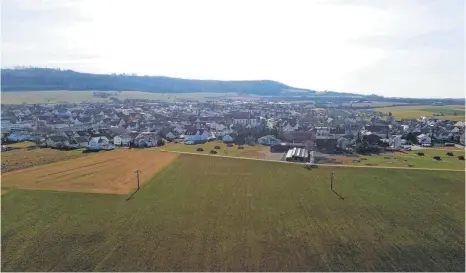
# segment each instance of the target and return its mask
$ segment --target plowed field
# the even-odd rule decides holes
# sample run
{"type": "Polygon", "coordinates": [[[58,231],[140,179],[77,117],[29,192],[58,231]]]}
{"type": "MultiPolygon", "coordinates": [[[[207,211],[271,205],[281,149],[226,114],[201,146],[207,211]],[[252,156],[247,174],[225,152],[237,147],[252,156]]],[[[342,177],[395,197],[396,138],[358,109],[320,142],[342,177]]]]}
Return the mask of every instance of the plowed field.
{"type": "Polygon", "coordinates": [[[141,170],[140,179],[141,184],[151,177],[158,171],[170,163],[178,155],[169,153],[164,153],[152,150],[116,150],[118,151],[101,152],[97,154],[70,160],[9,172],[2,174],[2,188],[43,189],[65,191],[86,192],[103,193],[126,194],[137,186],[135,170],[141,170]]]}

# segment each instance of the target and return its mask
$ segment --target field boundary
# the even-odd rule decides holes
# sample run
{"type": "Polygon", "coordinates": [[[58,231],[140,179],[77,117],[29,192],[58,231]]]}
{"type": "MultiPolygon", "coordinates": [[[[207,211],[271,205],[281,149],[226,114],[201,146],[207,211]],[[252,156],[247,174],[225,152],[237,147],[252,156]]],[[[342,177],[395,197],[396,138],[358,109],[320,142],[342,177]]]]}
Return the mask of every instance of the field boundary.
{"type": "MultiPolygon", "coordinates": [[[[389,169],[412,170],[436,171],[442,171],[461,172],[465,172],[466,170],[447,169],[429,168],[404,167],[386,166],[364,166],[354,165],[332,164],[312,164],[316,166],[331,167],[354,168],[368,168],[389,169]]],[[[279,163],[286,164],[290,164],[307,165],[310,163],[302,162],[304,163],[297,162],[293,162],[281,161],[266,159],[262,159],[243,157],[239,157],[219,155],[215,155],[196,153],[165,150],[161,150],[159,151],[171,153],[186,154],[201,156],[219,157],[235,159],[250,160],[269,162],[279,163]]]]}

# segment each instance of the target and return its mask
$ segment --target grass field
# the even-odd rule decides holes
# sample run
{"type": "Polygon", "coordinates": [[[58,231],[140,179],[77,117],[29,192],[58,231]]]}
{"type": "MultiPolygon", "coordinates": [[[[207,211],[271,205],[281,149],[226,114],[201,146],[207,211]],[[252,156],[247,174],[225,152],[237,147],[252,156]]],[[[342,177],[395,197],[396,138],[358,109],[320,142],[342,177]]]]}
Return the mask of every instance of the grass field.
{"type": "MultiPolygon", "coordinates": [[[[28,104],[41,103],[76,102],[96,102],[109,101],[108,99],[95,97],[93,95],[93,91],[31,91],[9,92],[1,92],[1,100],[3,104],[20,104],[24,103],[28,104]]],[[[219,98],[230,98],[232,99],[239,98],[258,99],[258,97],[243,96],[239,96],[235,93],[175,93],[177,94],[169,93],[153,93],[137,91],[122,91],[116,97],[121,100],[128,99],[146,99],[172,101],[177,100],[197,100],[201,101],[219,98]]]]}
{"type": "Polygon", "coordinates": [[[205,154],[210,154],[210,150],[214,150],[215,145],[221,148],[216,150],[219,155],[231,156],[236,157],[245,157],[263,159],[265,158],[265,154],[270,150],[270,147],[261,145],[251,146],[247,145],[243,145],[244,149],[238,149],[238,146],[228,147],[225,143],[217,141],[209,142],[203,144],[194,145],[176,144],[172,143],[165,145],[162,149],[169,151],[189,152],[205,154]],[[205,151],[200,152],[196,152],[197,148],[201,148],[205,151]]]}
{"type": "Polygon", "coordinates": [[[450,169],[465,170],[465,161],[460,160],[456,157],[460,155],[465,156],[465,152],[460,150],[423,149],[418,151],[412,151],[404,153],[399,152],[376,155],[372,155],[355,157],[344,157],[346,156],[337,157],[337,161],[342,162],[348,165],[375,165],[380,166],[403,167],[428,168],[439,169],[450,169]],[[439,156],[443,159],[440,161],[434,160],[432,156],[439,156]],[[416,152],[424,152],[426,156],[418,156],[416,152]],[[447,156],[446,153],[450,151],[453,152],[454,156],[447,156]],[[353,162],[353,160],[360,160],[360,162],[353,162]]]}
{"type": "Polygon", "coordinates": [[[436,114],[442,113],[451,115],[437,116],[438,119],[448,120],[465,121],[465,107],[460,105],[435,106],[429,105],[419,105],[417,106],[403,106],[389,107],[377,108],[373,109],[384,113],[392,112],[396,119],[409,118],[418,118],[423,116],[430,117],[434,116],[434,112],[436,114]],[[457,116],[452,115],[452,112],[456,112],[457,116]]]}
{"type": "Polygon", "coordinates": [[[169,153],[163,153],[152,150],[121,149],[113,151],[101,152],[84,157],[72,160],[66,160],[50,164],[9,172],[2,174],[2,188],[10,189],[15,188],[59,190],[68,191],[107,193],[126,194],[135,188],[137,188],[135,171],[138,169],[142,171],[140,178],[141,184],[151,177],[156,171],[161,169],[170,163],[178,155],[169,153]]]}
{"type": "Polygon", "coordinates": [[[129,201],[118,195],[25,190],[13,189],[2,196],[2,271],[464,271],[465,214],[464,173],[403,170],[337,168],[319,168],[308,170],[299,165],[188,155],[181,155],[149,182],[129,201]],[[335,193],[328,188],[331,171],[335,172],[335,193]]]}
{"type": "Polygon", "coordinates": [[[75,150],[69,151],[64,151],[56,150],[48,148],[40,148],[31,150],[25,149],[30,146],[33,146],[31,142],[20,142],[22,143],[9,144],[10,147],[19,148],[14,150],[3,152],[1,154],[2,173],[8,171],[12,171],[26,168],[34,166],[42,165],[65,160],[77,158],[87,155],[82,153],[82,149],[75,150]]]}

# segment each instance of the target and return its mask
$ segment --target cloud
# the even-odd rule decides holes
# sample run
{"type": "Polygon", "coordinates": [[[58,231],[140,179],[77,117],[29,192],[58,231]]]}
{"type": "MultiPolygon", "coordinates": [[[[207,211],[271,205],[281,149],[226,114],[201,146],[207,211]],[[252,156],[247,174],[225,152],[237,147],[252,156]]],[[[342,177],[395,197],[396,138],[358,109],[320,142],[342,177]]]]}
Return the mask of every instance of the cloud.
{"type": "Polygon", "coordinates": [[[200,0],[195,2],[180,0],[169,1],[119,0],[81,0],[67,1],[55,0],[41,1],[39,6],[36,0],[3,0],[2,5],[2,66],[25,65],[56,67],[101,73],[124,72],[192,78],[229,80],[252,79],[267,79],[276,80],[298,87],[321,90],[331,90],[413,96],[437,96],[439,86],[446,87],[448,96],[462,97],[464,89],[464,2],[460,0],[423,1],[419,0],[406,1],[402,0],[385,1],[373,0],[291,1],[222,1],[200,0]]]}

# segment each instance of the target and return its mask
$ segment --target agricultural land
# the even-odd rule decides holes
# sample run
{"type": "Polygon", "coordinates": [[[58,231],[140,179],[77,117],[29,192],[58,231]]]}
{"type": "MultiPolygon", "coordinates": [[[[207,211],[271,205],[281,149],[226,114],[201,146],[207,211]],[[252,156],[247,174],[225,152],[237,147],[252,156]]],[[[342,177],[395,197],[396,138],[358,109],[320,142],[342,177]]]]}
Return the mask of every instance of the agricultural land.
{"type": "Polygon", "coordinates": [[[251,145],[242,145],[243,149],[239,149],[239,146],[235,145],[229,148],[225,143],[218,141],[214,141],[212,142],[208,142],[204,144],[190,145],[180,144],[176,144],[172,143],[165,145],[162,149],[169,151],[188,152],[194,153],[209,154],[213,150],[217,151],[217,155],[237,157],[244,157],[261,159],[265,159],[269,153],[270,147],[261,145],[249,146],[251,145]],[[196,151],[199,147],[204,151],[196,151]],[[219,149],[215,149],[215,147],[219,147],[219,149]]]}
{"type": "Polygon", "coordinates": [[[222,158],[212,156],[180,155],[153,177],[148,173],[169,154],[138,150],[129,160],[118,159],[125,151],[109,152],[72,160],[25,169],[21,179],[12,176],[12,171],[1,182],[18,186],[2,195],[2,270],[7,271],[463,271],[465,266],[464,172],[404,170],[375,168],[365,169],[338,167],[306,168],[302,165],[222,158]],[[97,191],[121,193],[132,186],[114,186],[128,175],[134,176],[134,168],[142,168],[148,180],[129,202],[124,195],[68,192],[75,182],[82,181],[78,174],[86,175],[85,167],[93,172],[80,187],[79,191],[96,191],[96,185],[105,180],[97,191]],[[39,178],[46,173],[40,169],[54,169],[53,179],[39,178]],[[33,188],[34,181],[39,181],[40,188],[53,190],[27,190],[20,187],[33,188]],[[334,187],[330,190],[330,176],[334,172],[334,187]]]}
{"type": "Polygon", "coordinates": [[[82,153],[82,149],[63,151],[46,148],[33,148],[36,143],[28,142],[21,142],[19,143],[11,144],[7,146],[14,149],[13,150],[7,151],[1,153],[1,169],[2,173],[26,168],[34,166],[42,165],[85,156],[87,154],[82,153]]]}
{"type": "Polygon", "coordinates": [[[380,108],[376,108],[373,110],[382,112],[387,113],[391,112],[397,119],[410,118],[419,118],[423,116],[428,117],[432,117],[434,116],[440,119],[447,120],[465,121],[465,110],[464,106],[458,105],[435,106],[429,105],[419,105],[415,106],[411,105],[406,106],[384,107],[380,108]],[[456,115],[453,114],[456,113],[456,115]]]}
{"type": "Polygon", "coordinates": [[[173,160],[178,155],[171,153],[163,153],[152,150],[123,149],[114,151],[101,152],[72,160],[65,160],[45,165],[9,172],[2,174],[2,189],[12,189],[16,188],[31,189],[41,189],[65,191],[75,191],[122,194],[126,194],[137,187],[135,170],[141,170],[140,178],[141,184],[173,160]]]}

